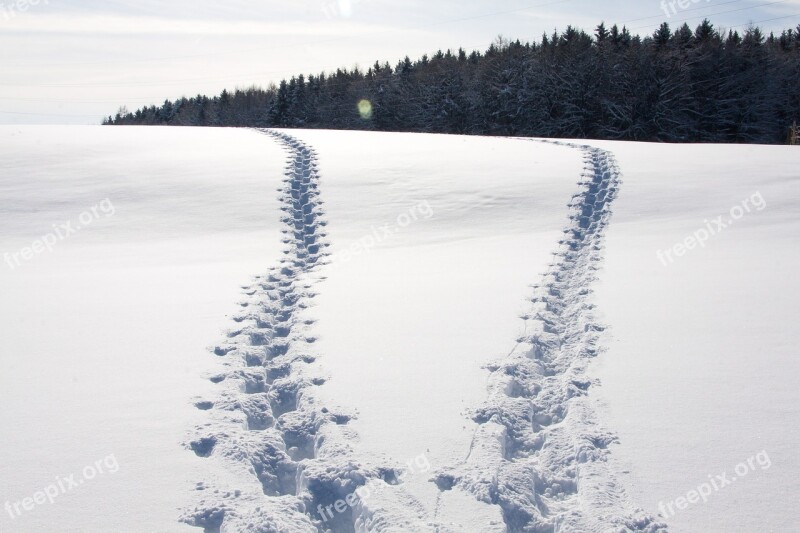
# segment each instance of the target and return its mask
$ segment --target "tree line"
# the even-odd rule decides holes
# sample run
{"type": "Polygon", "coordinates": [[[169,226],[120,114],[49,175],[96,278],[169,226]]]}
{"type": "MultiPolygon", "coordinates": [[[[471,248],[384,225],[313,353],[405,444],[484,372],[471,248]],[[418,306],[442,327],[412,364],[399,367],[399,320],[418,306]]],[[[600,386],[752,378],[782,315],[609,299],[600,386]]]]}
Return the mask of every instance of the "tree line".
{"type": "Polygon", "coordinates": [[[650,36],[634,35],[625,27],[599,25],[592,35],[571,26],[535,42],[508,41],[499,37],[485,52],[440,51],[413,61],[407,56],[395,66],[378,62],[366,70],[356,68],[310,76],[299,75],[264,88],[254,87],[223,92],[217,96],[184,98],[107,117],[104,124],[312,128],[607,139],[676,142],[786,143],[793,123],[800,117],[800,27],[767,36],[757,27],[722,33],[706,19],[693,31],[686,23],[674,31],[665,23],[650,36]]]}

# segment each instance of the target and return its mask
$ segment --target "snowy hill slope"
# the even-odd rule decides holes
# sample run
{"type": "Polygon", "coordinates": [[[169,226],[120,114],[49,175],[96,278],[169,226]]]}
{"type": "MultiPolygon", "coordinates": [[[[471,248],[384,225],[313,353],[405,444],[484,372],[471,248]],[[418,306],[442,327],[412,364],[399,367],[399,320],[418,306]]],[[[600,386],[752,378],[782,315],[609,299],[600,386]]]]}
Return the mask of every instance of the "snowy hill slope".
{"type": "Polygon", "coordinates": [[[603,383],[598,395],[607,409],[606,425],[613,427],[622,444],[613,453],[631,473],[633,499],[657,513],[662,503],[671,531],[792,531],[800,516],[793,503],[800,492],[800,466],[793,452],[800,440],[800,411],[794,377],[798,375],[797,355],[800,286],[796,280],[800,226],[800,153],[788,147],[620,145],[616,143],[592,143],[615,152],[625,177],[608,234],[606,258],[596,301],[611,329],[607,355],[597,360],[596,375],[603,383]],[[676,256],[674,246],[696,235],[705,242],[676,256]],[[697,490],[712,493],[691,504],[677,499],[695,499],[697,490]],[[672,261],[657,255],[673,248],[672,261]]]}
{"type": "Polygon", "coordinates": [[[620,530],[723,531],[739,528],[790,532],[796,519],[791,503],[800,490],[792,449],[797,443],[798,395],[793,384],[797,285],[790,277],[797,264],[798,153],[790,148],[590,143],[597,148],[539,141],[357,132],[91,128],[3,128],[0,244],[5,252],[0,317],[3,328],[2,416],[9,435],[0,448],[0,503],[10,503],[0,518],[1,531],[191,531],[185,523],[226,531],[584,531],[620,530]],[[37,504],[33,497],[74,472],[81,483],[37,504]],[[749,471],[728,486],[717,487],[716,476],[743,463],[749,471]],[[62,220],[82,228],[61,238],[62,220]],[[711,221],[725,212],[724,231],[711,221]]]}

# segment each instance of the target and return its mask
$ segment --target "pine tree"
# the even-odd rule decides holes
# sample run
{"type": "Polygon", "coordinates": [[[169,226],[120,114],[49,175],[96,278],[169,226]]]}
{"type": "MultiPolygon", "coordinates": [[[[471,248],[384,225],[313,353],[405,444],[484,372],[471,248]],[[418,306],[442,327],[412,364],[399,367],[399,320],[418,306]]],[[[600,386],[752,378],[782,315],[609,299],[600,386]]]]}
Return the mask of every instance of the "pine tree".
{"type": "Polygon", "coordinates": [[[658,30],[653,34],[653,42],[658,50],[662,50],[666,48],[672,36],[672,33],[667,22],[662,23],[658,30]]]}

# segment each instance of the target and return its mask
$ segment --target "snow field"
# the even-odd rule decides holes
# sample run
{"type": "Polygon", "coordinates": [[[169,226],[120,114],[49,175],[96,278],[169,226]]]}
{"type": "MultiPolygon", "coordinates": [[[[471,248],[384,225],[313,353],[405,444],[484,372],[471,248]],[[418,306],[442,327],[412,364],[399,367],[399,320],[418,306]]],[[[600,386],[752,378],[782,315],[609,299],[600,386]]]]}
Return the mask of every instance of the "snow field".
{"type": "Polygon", "coordinates": [[[225,531],[606,531],[659,531],[793,530],[799,474],[794,456],[800,417],[796,380],[797,312],[798,154],[788,147],[671,145],[488,138],[359,132],[67,127],[0,127],[0,251],[5,252],[0,278],[4,441],[0,482],[0,530],[9,531],[180,531],[193,531],[189,524],[225,531]],[[69,487],[49,502],[46,491],[60,482],[69,487]],[[118,468],[95,472],[111,456],[118,468]]]}

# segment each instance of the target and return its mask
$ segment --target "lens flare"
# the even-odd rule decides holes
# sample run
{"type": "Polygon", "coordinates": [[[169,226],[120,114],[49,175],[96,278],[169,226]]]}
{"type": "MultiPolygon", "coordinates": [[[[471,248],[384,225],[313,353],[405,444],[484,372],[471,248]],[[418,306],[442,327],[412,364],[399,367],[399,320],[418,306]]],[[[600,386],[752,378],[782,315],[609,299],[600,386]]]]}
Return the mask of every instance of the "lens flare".
{"type": "Polygon", "coordinates": [[[358,111],[362,119],[367,120],[371,118],[373,113],[372,105],[370,101],[365,99],[358,102],[358,111]]]}

